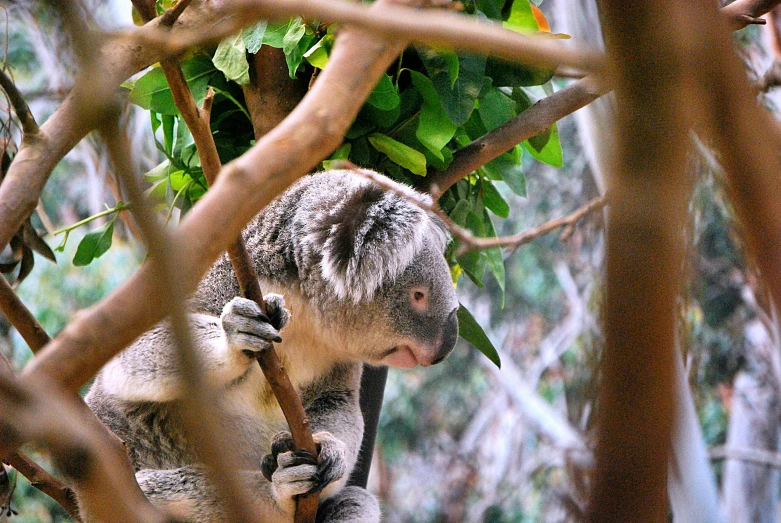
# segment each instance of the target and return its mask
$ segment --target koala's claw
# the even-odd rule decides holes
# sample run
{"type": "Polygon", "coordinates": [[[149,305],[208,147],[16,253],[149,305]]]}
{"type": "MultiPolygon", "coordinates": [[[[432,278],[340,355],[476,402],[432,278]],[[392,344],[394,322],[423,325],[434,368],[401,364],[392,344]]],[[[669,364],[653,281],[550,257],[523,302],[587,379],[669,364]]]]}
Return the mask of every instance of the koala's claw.
{"type": "Polygon", "coordinates": [[[224,308],[221,317],[222,327],[229,343],[236,346],[246,355],[251,358],[256,357],[258,353],[271,347],[273,342],[282,342],[279,331],[287,322],[289,318],[289,313],[284,307],[284,299],[278,294],[269,294],[264,297],[267,315],[263,313],[255,302],[241,297],[237,297],[230,301],[224,308]]]}
{"type": "Polygon", "coordinates": [[[278,498],[283,497],[293,497],[320,491],[332,482],[344,476],[346,472],[346,448],[344,443],[328,432],[322,431],[313,435],[319,453],[316,457],[305,451],[293,451],[293,446],[291,434],[285,431],[277,434],[272,442],[272,453],[265,456],[262,461],[261,470],[265,478],[272,482],[278,498]]]}

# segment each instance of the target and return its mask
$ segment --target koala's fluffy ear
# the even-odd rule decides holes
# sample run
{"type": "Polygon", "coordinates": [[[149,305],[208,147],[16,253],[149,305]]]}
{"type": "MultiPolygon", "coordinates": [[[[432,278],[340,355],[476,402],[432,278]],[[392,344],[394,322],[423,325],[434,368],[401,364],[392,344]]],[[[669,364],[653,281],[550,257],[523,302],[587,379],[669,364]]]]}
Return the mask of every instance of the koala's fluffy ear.
{"type": "MultiPolygon", "coordinates": [[[[395,279],[410,263],[426,242],[430,242],[443,252],[449,237],[443,223],[431,213],[423,210],[402,196],[386,190],[366,180],[355,177],[355,182],[347,184],[351,187],[348,195],[326,213],[319,214],[317,222],[310,225],[314,238],[322,248],[321,268],[324,279],[332,285],[338,298],[358,302],[365,299],[371,299],[375,291],[388,279],[395,279]]],[[[414,193],[417,199],[428,198],[399,183],[399,190],[414,193]]]]}

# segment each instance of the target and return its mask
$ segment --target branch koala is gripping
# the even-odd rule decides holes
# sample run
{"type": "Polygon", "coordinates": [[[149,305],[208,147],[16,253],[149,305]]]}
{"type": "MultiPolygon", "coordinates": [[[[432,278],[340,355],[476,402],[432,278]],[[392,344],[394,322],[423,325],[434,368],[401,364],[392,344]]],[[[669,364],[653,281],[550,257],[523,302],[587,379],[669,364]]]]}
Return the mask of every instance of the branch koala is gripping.
{"type": "MultiPolygon", "coordinates": [[[[376,500],[362,488],[344,486],[356,462],[364,428],[358,400],[362,363],[409,368],[441,362],[454,347],[457,336],[457,301],[443,253],[448,237],[440,220],[402,197],[348,171],[328,171],[304,178],[271,203],[245,230],[244,237],[266,294],[267,316],[262,315],[256,304],[239,296],[238,284],[226,255],[212,267],[192,299],[189,320],[208,380],[222,388],[223,423],[233,435],[244,470],[240,472],[257,503],[257,510],[263,522],[292,521],[296,495],[321,490],[318,520],[369,523],[381,519],[376,500]],[[294,386],[301,394],[320,453],[316,461],[294,454],[284,418],[254,357],[274,342],[294,386]]],[[[226,521],[217,498],[182,431],[179,375],[170,328],[164,321],[103,367],[86,399],[90,407],[127,445],[140,485],[152,502],[194,522],[213,523],[226,521]]],[[[399,191],[413,191],[399,184],[399,191]]]]}

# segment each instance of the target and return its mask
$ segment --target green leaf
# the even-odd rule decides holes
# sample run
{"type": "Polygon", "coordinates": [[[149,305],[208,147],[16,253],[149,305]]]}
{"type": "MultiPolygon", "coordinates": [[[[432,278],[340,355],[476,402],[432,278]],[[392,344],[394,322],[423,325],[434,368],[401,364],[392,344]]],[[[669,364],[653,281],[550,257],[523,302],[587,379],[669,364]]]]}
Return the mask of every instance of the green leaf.
{"type": "MultiPolygon", "coordinates": [[[[485,274],[487,259],[485,252],[481,251],[470,251],[456,258],[459,264],[474,283],[481,288],[483,287],[483,278],[485,274]]],[[[471,210],[466,215],[466,221],[465,226],[476,236],[481,237],[485,237],[485,227],[482,216],[471,210]]]]}
{"type": "Polygon", "coordinates": [[[377,150],[387,155],[391,160],[414,173],[420,176],[426,176],[426,160],[424,155],[418,151],[385,135],[374,133],[367,138],[372,146],[377,150]]]}
{"type": "Polygon", "coordinates": [[[523,147],[535,158],[540,161],[555,167],[561,167],[563,164],[563,154],[556,123],[546,132],[523,142],[523,147]]]}
{"type": "MultiPolygon", "coordinates": [[[[503,309],[505,304],[505,293],[506,279],[504,261],[501,247],[494,247],[486,250],[486,255],[488,267],[491,272],[494,276],[501,290],[500,303],[500,308],[503,309]]],[[[490,216],[484,210],[484,216],[486,227],[487,237],[497,237],[496,231],[490,216]]]]}
{"type": "Polygon", "coordinates": [[[291,23],[282,41],[282,47],[285,55],[290,77],[296,79],[296,73],[304,58],[304,54],[312,44],[317,37],[312,34],[310,35],[306,34],[306,28],[300,18],[296,18],[291,23]]]}
{"type": "Polygon", "coordinates": [[[339,160],[347,160],[351,151],[352,147],[352,143],[345,143],[338,149],[334,152],[328,160],[323,161],[323,170],[329,170],[334,169],[332,165],[334,161],[339,160]]]}
{"type": "Polygon", "coordinates": [[[91,263],[95,259],[104,254],[111,247],[115,219],[117,215],[101,227],[85,235],[79,244],[73,259],[73,264],[77,266],[85,266],[91,263]]]}
{"type": "Polygon", "coordinates": [[[172,167],[169,160],[166,159],[161,163],[143,175],[146,181],[153,183],[167,178],[172,170],[172,167]]]}
{"type": "Polygon", "coordinates": [[[492,180],[503,180],[514,193],[522,197],[526,197],[526,180],[522,168],[522,148],[516,145],[510,153],[505,153],[496,158],[482,167],[481,170],[487,174],[492,180]]]}
{"type": "Polygon", "coordinates": [[[450,120],[457,126],[463,125],[469,118],[474,108],[476,100],[482,88],[486,61],[485,56],[467,55],[458,55],[459,66],[458,77],[454,80],[451,74],[452,67],[448,64],[448,60],[435,50],[421,47],[416,49],[438,94],[443,107],[450,120]]]}
{"type": "MultiPolygon", "coordinates": [[[[178,111],[174,103],[173,98],[164,75],[160,67],[155,67],[133,83],[130,95],[131,101],[145,109],[153,111],[160,114],[177,115],[178,111]]],[[[208,87],[208,80],[217,69],[209,58],[197,57],[182,63],[182,69],[187,83],[195,98],[197,103],[202,103],[208,87]]]]}
{"type": "Polygon", "coordinates": [[[553,76],[555,70],[511,63],[500,59],[489,57],[486,63],[486,69],[485,74],[492,78],[493,85],[497,87],[507,87],[530,86],[542,85],[550,80],[553,76]]]}
{"type": "Polygon", "coordinates": [[[244,32],[239,32],[230,36],[219,43],[212,60],[216,68],[224,73],[227,79],[234,81],[241,85],[249,84],[249,65],[247,61],[246,54],[247,50],[244,41],[244,32]]]}
{"type": "Polygon", "coordinates": [[[523,33],[530,33],[539,31],[539,26],[533,14],[529,0],[514,0],[509,17],[503,26],[512,30],[523,33]]]}
{"type": "Polygon", "coordinates": [[[509,97],[496,88],[491,88],[485,96],[481,98],[478,112],[487,132],[489,132],[516,116],[516,103],[509,97]]]}
{"type": "Polygon", "coordinates": [[[283,42],[289,28],[296,20],[300,23],[300,19],[296,19],[292,20],[287,20],[275,22],[268,22],[266,29],[263,36],[263,43],[272,47],[279,48],[283,48],[284,43],[283,42]]]}
{"type": "Polygon", "coordinates": [[[454,137],[457,127],[450,120],[444,110],[433,84],[429,78],[418,72],[410,71],[413,84],[423,98],[423,102],[420,112],[416,134],[419,141],[441,161],[445,160],[441,149],[454,137]]]}
{"type": "Polygon", "coordinates": [[[466,341],[472,345],[482,353],[500,369],[501,363],[498,353],[488,337],[469,311],[460,303],[457,315],[459,326],[459,335],[466,341]]]}
{"type": "Polygon", "coordinates": [[[508,203],[504,199],[493,184],[488,180],[483,180],[483,185],[484,193],[483,195],[485,206],[489,209],[496,215],[503,218],[507,218],[509,216],[510,208],[508,203]]]}
{"type": "Polygon", "coordinates": [[[367,103],[382,110],[387,111],[394,109],[399,105],[400,98],[390,76],[386,74],[384,74],[367,99],[367,103]]]}
{"type": "Polygon", "coordinates": [[[304,58],[314,67],[321,69],[324,69],[327,64],[332,46],[335,39],[334,35],[326,35],[318,41],[304,54],[304,58]]]}
{"type": "Polygon", "coordinates": [[[248,52],[253,54],[257,53],[262,45],[265,33],[268,25],[268,21],[262,20],[249,27],[245,28],[242,32],[242,40],[247,51],[248,52]]]}

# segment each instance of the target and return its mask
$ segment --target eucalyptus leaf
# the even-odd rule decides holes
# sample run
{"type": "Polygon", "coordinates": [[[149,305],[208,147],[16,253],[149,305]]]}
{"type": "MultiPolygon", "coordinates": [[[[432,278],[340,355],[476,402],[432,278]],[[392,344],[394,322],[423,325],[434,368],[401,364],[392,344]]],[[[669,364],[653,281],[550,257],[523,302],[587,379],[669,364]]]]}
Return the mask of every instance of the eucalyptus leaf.
{"type": "Polygon", "coordinates": [[[445,160],[442,150],[453,137],[457,128],[448,117],[440,101],[434,85],[429,78],[422,74],[414,71],[410,71],[413,84],[423,98],[423,103],[420,111],[416,136],[419,141],[441,161],[445,160]]]}
{"type": "Polygon", "coordinates": [[[509,97],[503,93],[497,88],[491,88],[485,96],[480,99],[479,114],[482,121],[485,127],[486,132],[490,132],[511,119],[516,116],[516,103],[509,97]]]}
{"type": "Polygon", "coordinates": [[[77,266],[84,266],[89,265],[92,261],[105,253],[111,246],[116,214],[111,220],[101,227],[85,235],[79,244],[73,259],[73,264],[77,266]]]}
{"type": "Polygon", "coordinates": [[[418,53],[435,88],[445,111],[454,125],[461,126],[466,122],[474,109],[475,103],[483,84],[486,60],[485,56],[469,55],[458,55],[459,70],[457,79],[453,80],[451,73],[451,67],[446,59],[433,49],[418,47],[418,53]]]}
{"type": "Polygon", "coordinates": [[[459,326],[459,335],[466,341],[472,345],[482,353],[499,368],[501,367],[501,362],[497,351],[488,337],[469,311],[460,303],[457,315],[459,326]]]}
{"type": "MultiPolygon", "coordinates": [[[[505,304],[505,298],[506,276],[503,256],[501,247],[493,247],[485,251],[487,260],[488,268],[494,276],[501,291],[500,298],[500,309],[503,309],[505,304]]],[[[486,227],[487,237],[497,237],[496,231],[490,216],[484,211],[484,216],[486,227]]]]}
{"type": "Polygon", "coordinates": [[[514,0],[509,17],[503,25],[507,28],[522,33],[530,33],[539,31],[539,25],[534,16],[529,0],[514,0]]]}
{"type": "Polygon", "coordinates": [[[483,184],[484,194],[483,194],[485,206],[495,214],[502,218],[508,218],[510,210],[509,204],[504,199],[493,184],[488,180],[483,180],[483,184]]]}
{"type": "MultiPolygon", "coordinates": [[[[143,108],[160,114],[177,115],[178,111],[174,103],[172,95],[164,75],[160,67],[155,67],[133,83],[130,95],[130,100],[143,108]]],[[[203,57],[196,57],[182,63],[182,69],[187,83],[195,98],[197,103],[202,103],[208,87],[208,80],[217,70],[210,59],[203,57]]]]}
{"type": "Polygon", "coordinates": [[[282,48],[284,44],[284,39],[290,26],[297,21],[300,25],[300,19],[295,19],[291,20],[287,20],[274,22],[268,22],[266,29],[263,36],[263,43],[272,47],[278,48],[282,48]]]}
{"type": "Polygon", "coordinates": [[[393,161],[417,175],[422,176],[426,176],[426,160],[424,155],[420,152],[388,136],[377,133],[374,133],[367,138],[372,146],[377,150],[387,155],[393,161]]]}
{"type": "Polygon", "coordinates": [[[563,153],[556,124],[554,124],[547,132],[532,138],[523,142],[523,147],[535,158],[540,161],[555,167],[561,167],[563,164],[563,153]]]}
{"type": "Polygon", "coordinates": [[[239,32],[221,41],[216,50],[212,60],[216,68],[224,73],[227,79],[234,81],[241,85],[249,84],[249,65],[247,61],[246,54],[247,49],[244,42],[244,32],[239,32]]]}
{"type": "Polygon", "coordinates": [[[400,98],[394,85],[389,75],[384,74],[367,99],[367,103],[381,110],[388,111],[396,108],[399,104],[400,98]]]}
{"type": "Polygon", "coordinates": [[[265,33],[268,25],[268,21],[262,20],[249,27],[245,28],[242,32],[242,40],[247,52],[254,54],[257,53],[262,45],[265,33]]]}

